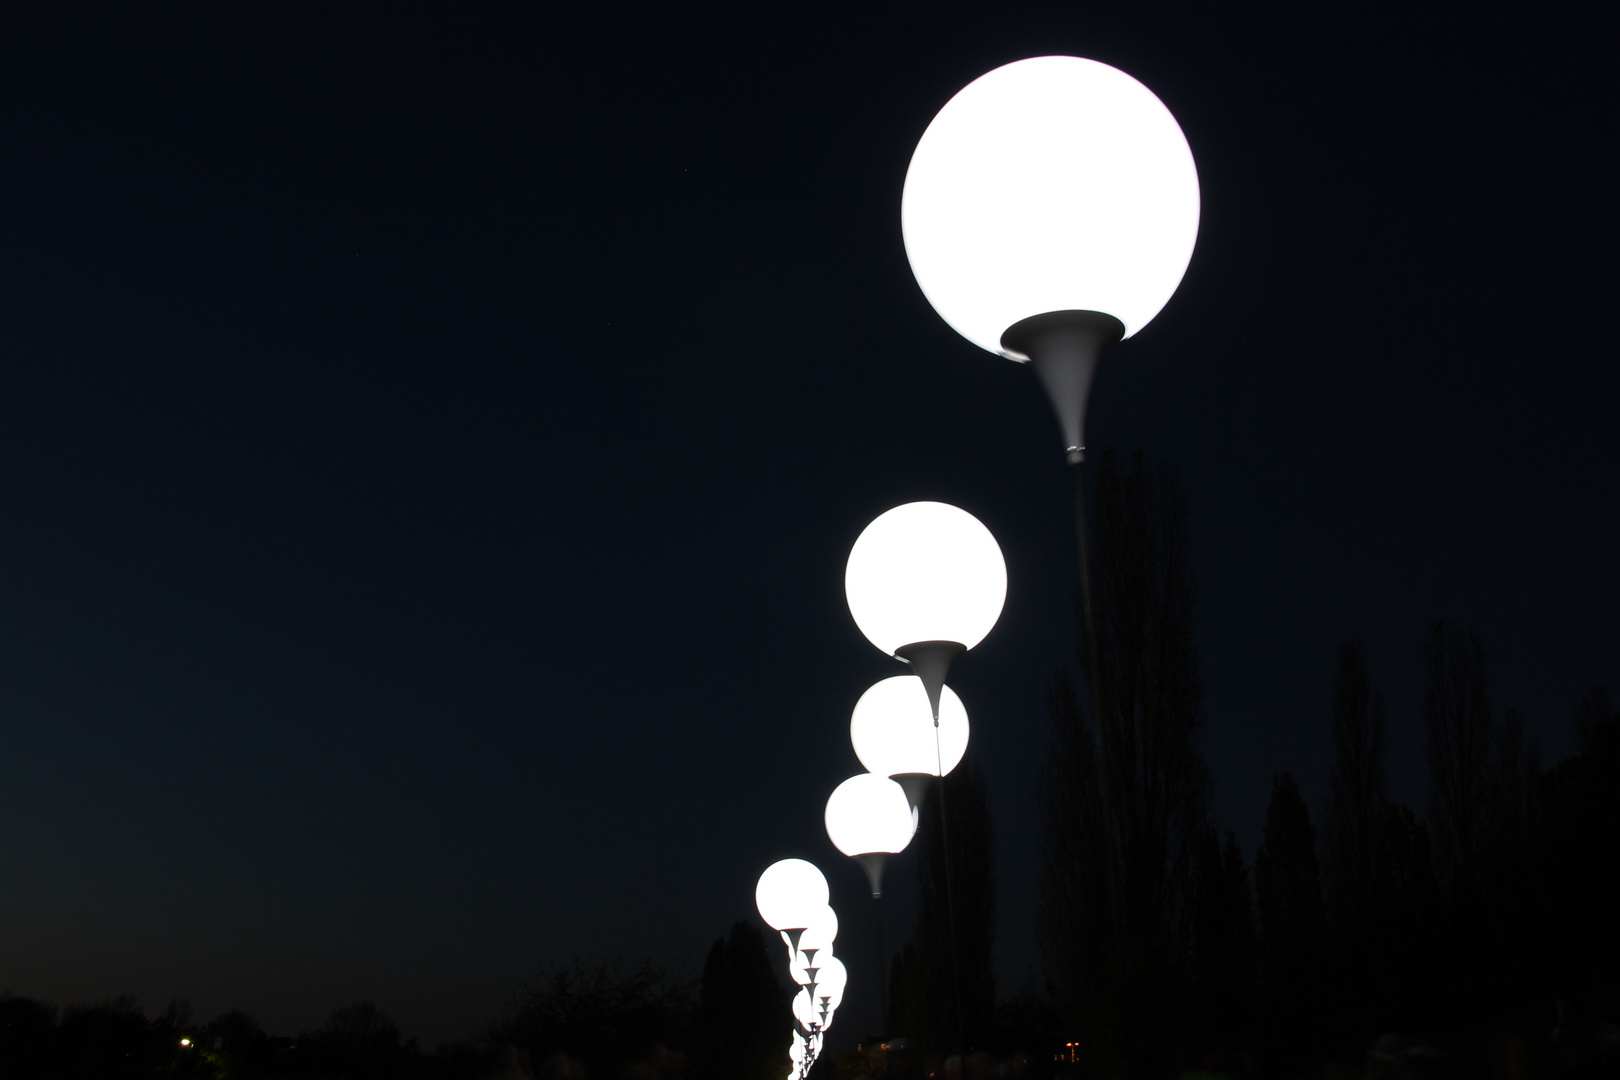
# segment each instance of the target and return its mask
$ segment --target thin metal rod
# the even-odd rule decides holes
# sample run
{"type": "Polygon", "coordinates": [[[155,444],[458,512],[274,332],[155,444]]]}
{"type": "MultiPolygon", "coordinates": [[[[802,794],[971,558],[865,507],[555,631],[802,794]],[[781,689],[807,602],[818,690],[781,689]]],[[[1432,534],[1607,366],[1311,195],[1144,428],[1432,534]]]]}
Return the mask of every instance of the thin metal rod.
{"type": "Polygon", "coordinates": [[[883,1033],[883,1042],[887,1041],[888,1034],[887,993],[887,959],[884,944],[883,909],[881,895],[873,898],[875,918],[878,962],[877,966],[878,984],[880,1002],[879,1031],[883,1033]]]}
{"type": "Polygon", "coordinates": [[[1079,563],[1082,591],[1083,622],[1089,663],[1086,679],[1091,691],[1093,722],[1097,738],[1103,799],[1107,800],[1107,760],[1102,748],[1106,737],[1100,690],[1101,665],[1093,603],[1091,578],[1089,566],[1088,533],[1086,522],[1083,461],[1075,461],[1070,466],[1073,488],[1079,563]]]}
{"type": "MultiPolygon", "coordinates": [[[[1111,776],[1110,762],[1106,752],[1108,737],[1102,703],[1100,650],[1094,608],[1086,522],[1083,459],[1070,462],[1074,498],[1078,553],[1080,570],[1084,629],[1089,665],[1086,677],[1090,692],[1097,759],[1097,779],[1101,804],[1105,807],[1110,806],[1111,776]]],[[[1122,931],[1122,914],[1117,898],[1123,883],[1116,834],[1105,813],[1104,834],[1108,869],[1105,886],[1110,898],[1109,909],[1115,932],[1122,931]]]]}
{"type": "Polygon", "coordinates": [[[966,1053],[965,1025],[962,998],[959,953],[954,906],[954,891],[947,818],[945,782],[940,745],[939,722],[937,716],[934,721],[936,740],[936,760],[939,773],[939,797],[941,837],[945,869],[947,909],[954,991],[957,1021],[959,1050],[965,1067],[966,1053]]]}

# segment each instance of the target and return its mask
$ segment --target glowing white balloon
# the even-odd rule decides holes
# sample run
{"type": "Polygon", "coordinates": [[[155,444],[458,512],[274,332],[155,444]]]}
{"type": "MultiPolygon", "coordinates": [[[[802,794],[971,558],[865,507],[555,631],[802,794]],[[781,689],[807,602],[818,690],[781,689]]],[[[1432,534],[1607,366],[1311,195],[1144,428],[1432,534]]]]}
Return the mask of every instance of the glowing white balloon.
{"type": "MultiPolygon", "coordinates": [[[[901,786],[885,776],[867,772],[850,777],[835,788],[826,805],[824,820],[829,837],[837,848],[846,855],[855,856],[878,853],[891,854],[905,850],[916,828],[916,817],[901,786]]],[[[903,677],[916,686],[918,695],[923,693],[919,681],[913,677],[903,677]]],[[[927,709],[925,697],[922,706],[927,709]]]]}
{"type": "Polygon", "coordinates": [[[1103,312],[1120,319],[1129,338],[1165,306],[1186,271],[1196,240],[1200,211],[1199,181],[1190,149],[1178,123],[1159,99],[1136,79],[1106,64],[1070,56],[1045,56],[1011,63],[977,78],[946,103],[922,135],[908,169],[902,197],[902,227],[907,254],[920,288],[944,320],[966,338],[988,351],[1024,360],[1002,348],[1001,336],[1012,324],[1036,314],[1073,309],[1103,312]]]}
{"type": "Polygon", "coordinates": [[[807,988],[798,991],[793,1000],[792,1007],[794,1018],[803,1031],[819,1031],[828,1026],[823,1022],[819,1003],[812,1000],[807,988]]]}
{"type": "Polygon", "coordinates": [[[802,953],[812,950],[831,951],[837,936],[839,924],[836,912],[829,906],[825,905],[814,914],[798,940],[797,951],[802,953]]]}
{"type": "Polygon", "coordinates": [[[918,678],[904,675],[883,679],[869,688],[855,704],[850,725],[851,741],[859,761],[872,773],[881,776],[911,773],[935,775],[949,774],[961,761],[969,741],[969,723],[965,708],[957,695],[946,686],[941,693],[937,751],[935,726],[926,693],[918,678]]]}
{"type": "Polygon", "coordinates": [[[828,1023],[830,1026],[830,1013],[841,1005],[848,978],[847,970],[839,959],[829,956],[817,975],[816,996],[818,1007],[825,1000],[825,1006],[829,1011],[828,1023]]]}
{"type": "Polygon", "coordinates": [[[813,864],[799,859],[786,859],[773,864],[762,873],[756,886],[756,905],[763,920],[774,929],[781,931],[804,929],[827,905],[829,894],[826,879],[813,864]]]}
{"type": "Polygon", "coordinates": [[[846,596],[852,616],[866,638],[889,656],[906,645],[930,641],[955,642],[968,649],[978,644],[994,626],[1004,605],[1007,583],[1006,566],[999,547],[988,529],[972,515],[956,507],[938,502],[915,502],[896,507],[875,518],[858,537],[846,562],[846,596]]]}

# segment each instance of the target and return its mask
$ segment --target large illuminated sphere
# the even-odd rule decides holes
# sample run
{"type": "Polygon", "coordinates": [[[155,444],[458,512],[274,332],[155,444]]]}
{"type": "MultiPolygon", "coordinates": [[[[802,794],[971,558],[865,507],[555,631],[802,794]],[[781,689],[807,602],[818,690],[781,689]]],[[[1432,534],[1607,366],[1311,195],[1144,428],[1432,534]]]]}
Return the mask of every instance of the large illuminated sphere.
{"type": "Polygon", "coordinates": [[[866,691],[854,706],[850,727],[851,741],[860,763],[873,774],[886,777],[905,773],[937,775],[949,774],[962,759],[969,741],[969,721],[961,700],[948,686],[942,689],[939,713],[938,741],[927,694],[919,678],[903,674],[881,680],[866,691]]]}
{"type": "Polygon", "coordinates": [[[814,865],[800,859],[786,859],[773,864],[762,873],[756,886],[756,905],[763,920],[775,930],[804,929],[827,906],[829,895],[826,879],[814,865]]]}
{"type": "MultiPolygon", "coordinates": [[[[848,778],[833,791],[826,805],[824,819],[829,838],[840,851],[849,856],[898,853],[906,848],[915,830],[916,817],[900,785],[886,776],[867,772],[848,778]]],[[[918,686],[921,694],[920,681],[913,677],[902,676],[918,686]]]]}
{"type": "Polygon", "coordinates": [[[1174,117],[1157,97],[1136,79],[1106,64],[1070,56],[1045,56],[1011,63],[983,75],[958,92],[938,113],[916,146],[905,181],[901,213],[905,247],[919,287],[943,319],[966,338],[990,352],[1026,360],[1001,348],[1002,333],[1019,320],[1055,310],[1099,311],[1120,319],[1129,338],[1161,311],[1182,279],[1194,248],[1200,215],[1199,182],[1190,148],[1174,117]]]}
{"type": "Polygon", "coordinates": [[[846,596],[852,616],[865,637],[889,656],[905,645],[929,641],[948,641],[971,649],[988,634],[1001,614],[1007,587],[1006,567],[999,547],[988,529],[972,515],[956,507],[938,502],[914,502],[893,508],[875,518],[857,538],[846,565],[846,596]]]}

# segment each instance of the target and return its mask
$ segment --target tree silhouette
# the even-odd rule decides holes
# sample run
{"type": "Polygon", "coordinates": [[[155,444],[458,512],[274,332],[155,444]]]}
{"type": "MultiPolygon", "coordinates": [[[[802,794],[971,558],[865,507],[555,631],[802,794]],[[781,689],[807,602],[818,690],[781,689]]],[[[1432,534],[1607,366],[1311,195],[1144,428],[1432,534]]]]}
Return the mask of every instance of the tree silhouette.
{"type": "Polygon", "coordinates": [[[778,979],[764,938],[753,921],[737,921],[728,936],[716,940],[708,953],[700,980],[699,1000],[694,1019],[693,1044],[694,1070],[714,1080],[779,1080],[789,1069],[785,1035],[793,1023],[788,995],[778,979]]]}
{"type": "Polygon", "coordinates": [[[1578,753],[1549,770],[1541,782],[1537,852],[1547,914],[1550,962],[1545,973],[1550,989],[1560,994],[1587,993],[1598,987],[1612,993],[1614,971],[1620,970],[1620,920],[1615,920],[1613,879],[1620,862],[1620,715],[1613,710],[1605,687],[1596,687],[1581,701],[1577,718],[1578,753]]]}
{"type": "Polygon", "coordinates": [[[1088,671],[1087,649],[1077,649],[1082,670],[1095,685],[1102,716],[1089,717],[1071,679],[1059,674],[1048,697],[1053,733],[1039,792],[1043,821],[1043,860],[1038,934],[1061,1014],[1098,1064],[1134,1075],[1163,1071],[1175,1049],[1172,1018],[1185,995],[1194,888],[1194,847],[1206,820],[1208,774],[1196,745],[1202,696],[1193,641],[1196,593],[1191,565],[1185,494],[1176,475],[1137,454],[1125,471],[1107,451],[1099,461],[1093,574],[1099,671],[1088,671]]]}
{"type": "Polygon", "coordinates": [[[1385,708],[1382,695],[1371,689],[1364,646],[1357,640],[1348,640],[1340,644],[1334,690],[1332,721],[1333,764],[1329,782],[1329,798],[1324,826],[1323,864],[1324,896],[1335,930],[1357,954],[1367,942],[1372,915],[1379,830],[1386,798],[1384,755],[1385,708]]]}
{"type": "Polygon", "coordinates": [[[56,1022],[55,1010],[41,1001],[0,993],[0,1075],[25,1080],[46,1076],[51,1062],[56,1022]]]}
{"type": "Polygon", "coordinates": [[[599,1075],[616,1075],[635,1066],[665,1060],[670,1049],[685,1042],[692,1008],[690,981],[647,960],[633,966],[617,959],[592,964],[579,959],[550,967],[539,978],[525,985],[508,1005],[505,1016],[488,1030],[485,1041],[494,1047],[515,1046],[538,1069],[571,1074],[577,1068],[599,1075]]]}
{"type": "Polygon", "coordinates": [[[1492,728],[1483,645],[1477,628],[1439,622],[1432,625],[1424,656],[1427,684],[1424,697],[1424,715],[1431,800],[1430,819],[1443,884],[1454,907],[1467,919],[1472,916],[1479,849],[1486,827],[1492,728]]]}
{"type": "Polygon", "coordinates": [[[1207,828],[1199,839],[1197,860],[1197,887],[1193,926],[1197,1014],[1202,1024],[1198,1049],[1222,1051],[1225,1057],[1240,1051],[1247,1043],[1250,1024],[1249,1007],[1254,995],[1257,957],[1252,893],[1247,869],[1233,833],[1226,831],[1224,848],[1214,828],[1207,828]]]}
{"type": "Polygon", "coordinates": [[[358,1002],[333,1011],[323,1027],[300,1038],[301,1058],[320,1071],[354,1080],[368,1080],[396,1075],[404,1065],[407,1055],[400,1042],[400,1032],[389,1017],[372,1002],[358,1002]]]}
{"type": "Polygon", "coordinates": [[[1431,794],[1430,822],[1444,913],[1439,929],[1447,974],[1443,1015],[1453,1021],[1491,1008],[1528,976],[1539,950],[1533,863],[1537,767],[1534,752],[1525,746],[1519,714],[1509,711],[1497,729],[1489,702],[1485,653],[1477,628],[1434,623],[1425,650],[1426,686],[1424,709],[1431,794]]]}
{"type": "Polygon", "coordinates": [[[1266,1023],[1274,1051],[1284,1060],[1297,1061],[1307,1048],[1319,1043],[1326,937],[1326,924],[1315,841],[1315,830],[1294,778],[1286,772],[1275,777],[1261,845],[1255,861],[1256,902],[1259,919],[1262,990],[1266,1023]]]}
{"type": "Polygon", "coordinates": [[[1409,806],[1392,802],[1384,806],[1377,834],[1371,940],[1367,958],[1376,966],[1369,978],[1369,1001],[1376,1004],[1362,1014],[1368,1028],[1392,1027],[1405,1028],[1432,1022],[1445,958],[1440,945],[1441,904],[1429,830],[1409,806]]]}
{"type": "Polygon", "coordinates": [[[995,898],[993,833],[986,784],[981,770],[970,753],[945,779],[945,800],[932,790],[920,809],[919,827],[911,848],[916,851],[917,907],[913,935],[896,960],[891,997],[891,1032],[906,1035],[925,1056],[940,1057],[955,1052],[964,1036],[969,1049],[986,1046],[993,1029],[995,1004],[994,947],[995,898]],[[950,842],[951,896],[947,899],[945,834],[950,842]],[[962,1030],[959,1034],[955,988],[957,971],[960,975],[962,1030]],[[954,951],[950,902],[954,901],[954,951]],[[940,827],[942,806],[946,815],[946,829],[940,827]]]}

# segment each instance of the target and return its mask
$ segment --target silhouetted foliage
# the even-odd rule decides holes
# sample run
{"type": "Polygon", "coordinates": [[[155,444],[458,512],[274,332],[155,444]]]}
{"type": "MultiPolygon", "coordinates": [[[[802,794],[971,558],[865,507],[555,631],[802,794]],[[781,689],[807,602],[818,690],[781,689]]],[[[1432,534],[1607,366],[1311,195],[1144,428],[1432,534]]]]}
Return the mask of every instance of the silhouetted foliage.
{"type": "Polygon", "coordinates": [[[41,1002],[8,994],[0,997],[0,1076],[15,1077],[25,1080],[44,1075],[52,1055],[56,1022],[56,1010],[41,1002]]]}
{"type": "Polygon", "coordinates": [[[681,1072],[694,1003],[692,980],[646,960],[634,965],[618,960],[590,963],[578,960],[554,966],[522,989],[508,1005],[505,1016],[488,1030],[486,1040],[494,1047],[514,1046],[538,1073],[570,1077],[582,1068],[597,1076],[616,1076],[630,1068],[656,1075],[681,1072]]]}
{"type": "Polygon", "coordinates": [[[1442,621],[1432,625],[1424,656],[1427,682],[1424,698],[1424,715],[1431,794],[1430,819],[1441,881],[1454,906],[1472,907],[1480,844],[1485,834],[1492,724],[1483,647],[1477,628],[1449,625],[1442,621]]]}
{"type": "Polygon", "coordinates": [[[1213,828],[1206,828],[1200,836],[1197,849],[1197,883],[1193,924],[1195,1012],[1201,1026],[1197,1039],[1202,1049],[1217,1048],[1229,1054],[1245,1046],[1251,1026],[1250,1005],[1254,996],[1257,959],[1257,944],[1249,874],[1233,833],[1227,831],[1223,848],[1213,828]]]}
{"type": "Polygon", "coordinates": [[[1275,777],[1261,845],[1255,859],[1255,885],[1259,930],[1262,998],[1268,1041],[1281,1060],[1296,1060],[1304,1047],[1317,1043],[1324,994],[1327,933],[1314,828],[1294,778],[1286,772],[1275,777]]]}
{"type": "Polygon", "coordinates": [[[1433,1009],[1444,961],[1437,936],[1442,915],[1439,887],[1434,872],[1433,850],[1427,826],[1404,804],[1386,803],[1380,817],[1375,858],[1371,945],[1366,958],[1374,966],[1367,979],[1366,996],[1356,1005],[1364,1035],[1383,1028],[1409,1029],[1416,1025],[1433,1024],[1433,1009]]]}
{"type": "Polygon", "coordinates": [[[754,922],[738,921],[727,936],[716,940],[707,955],[700,981],[699,999],[692,1028],[693,1073],[715,1080],[781,1080],[788,1070],[787,1034],[794,1025],[789,996],[775,974],[777,967],[763,937],[754,922]]]}
{"type": "Polygon", "coordinates": [[[921,1054],[940,1056],[956,1052],[964,1035],[969,1048],[986,1045],[992,1033],[996,997],[993,959],[995,908],[993,835],[985,778],[971,754],[944,779],[945,798],[934,785],[920,810],[918,831],[909,849],[916,852],[917,898],[916,924],[911,938],[894,963],[890,1000],[890,1034],[907,1036],[921,1054]],[[960,974],[962,1032],[958,1028],[955,974],[960,974]],[[947,896],[946,835],[950,846],[950,891],[947,896]],[[954,903],[954,950],[951,917],[954,903]],[[942,812],[947,826],[941,830],[942,812]]]}
{"type": "Polygon", "coordinates": [[[300,1068],[357,1080],[372,1080],[395,1075],[403,1069],[407,1054],[400,1042],[400,1033],[389,1017],[370,1002],[359,1002],[334,1011],[319,1030],[299,1036],[298,1064],[300,1068]]]}
{"type": "Polygon", "coordinates": [[[1537,852],[1539,869],[1549,910],[1547,942],[1551,988],[1559,993],[1615,992],[1616,971],[1620,971],[1620,919],[1616,919],[1616,879],[1620,861],[1620,715],[1613,710],[1605,687],[1595,687],[1580,704],[1577,716],[1578,754],[1549,770],[1541,780],[1537,852]]]}
{"type": "Polygon", "coordinates": [[[1385,801],[1384,735],[1386,712],[1382,695],[1371,688],[1364,645],[1352,639],[1340,644],[1334,688],[1332,719],[1333,760],[1322,848],[1324,898],[1337,933],[1359,954],[1371,931],[1378,837],[1385,801]]]}
{"type": "Polygon", "coordinates": [[[1138,1076],[1167,1069],[1178,1041],[1170,1019],[1184,1011],[1195,884],[1194,847],[1206,821],[1208,776],[1196,744],[1202,695],[1193,640],[1196,592],[1190,560],[1185,496],[1177,476],[1137,455],[1125,470],[1105,451],[1097,472],[1093,581],[1100,670],[1091,671],[1083,640],[1078,651],[1082,671],[1094,684],[1102,716],[1089,716],[1089,700],[1064,673],[1056,678],[1048,701],[1054,729],[1040,788],[1044,856],[1038,933],[1061,1015],[1084,1046],[1090,1063],[1138,1076]]]}
{"type": "Polygon", "coordinates": [[[202,1030],[200,1042],[203,1047],[228,1062],[229,1071],[238,1072],[267,1066],[270,1058],[269,1037],[249,1014],[240,1010],[232,1010],[213,1019],[202,1030]]]}
{"type": "Polygon", "coordinates": [[[64,1011],[57,1034],[57,1075],[67,1078],[93,1080],[105,1078],[146,1076],[174,1060],[176,1041],[165,1037],[165,1033],[150,1026],[132,998],[122,997],[91,1005],[74,1005],[64,1011]]]}

